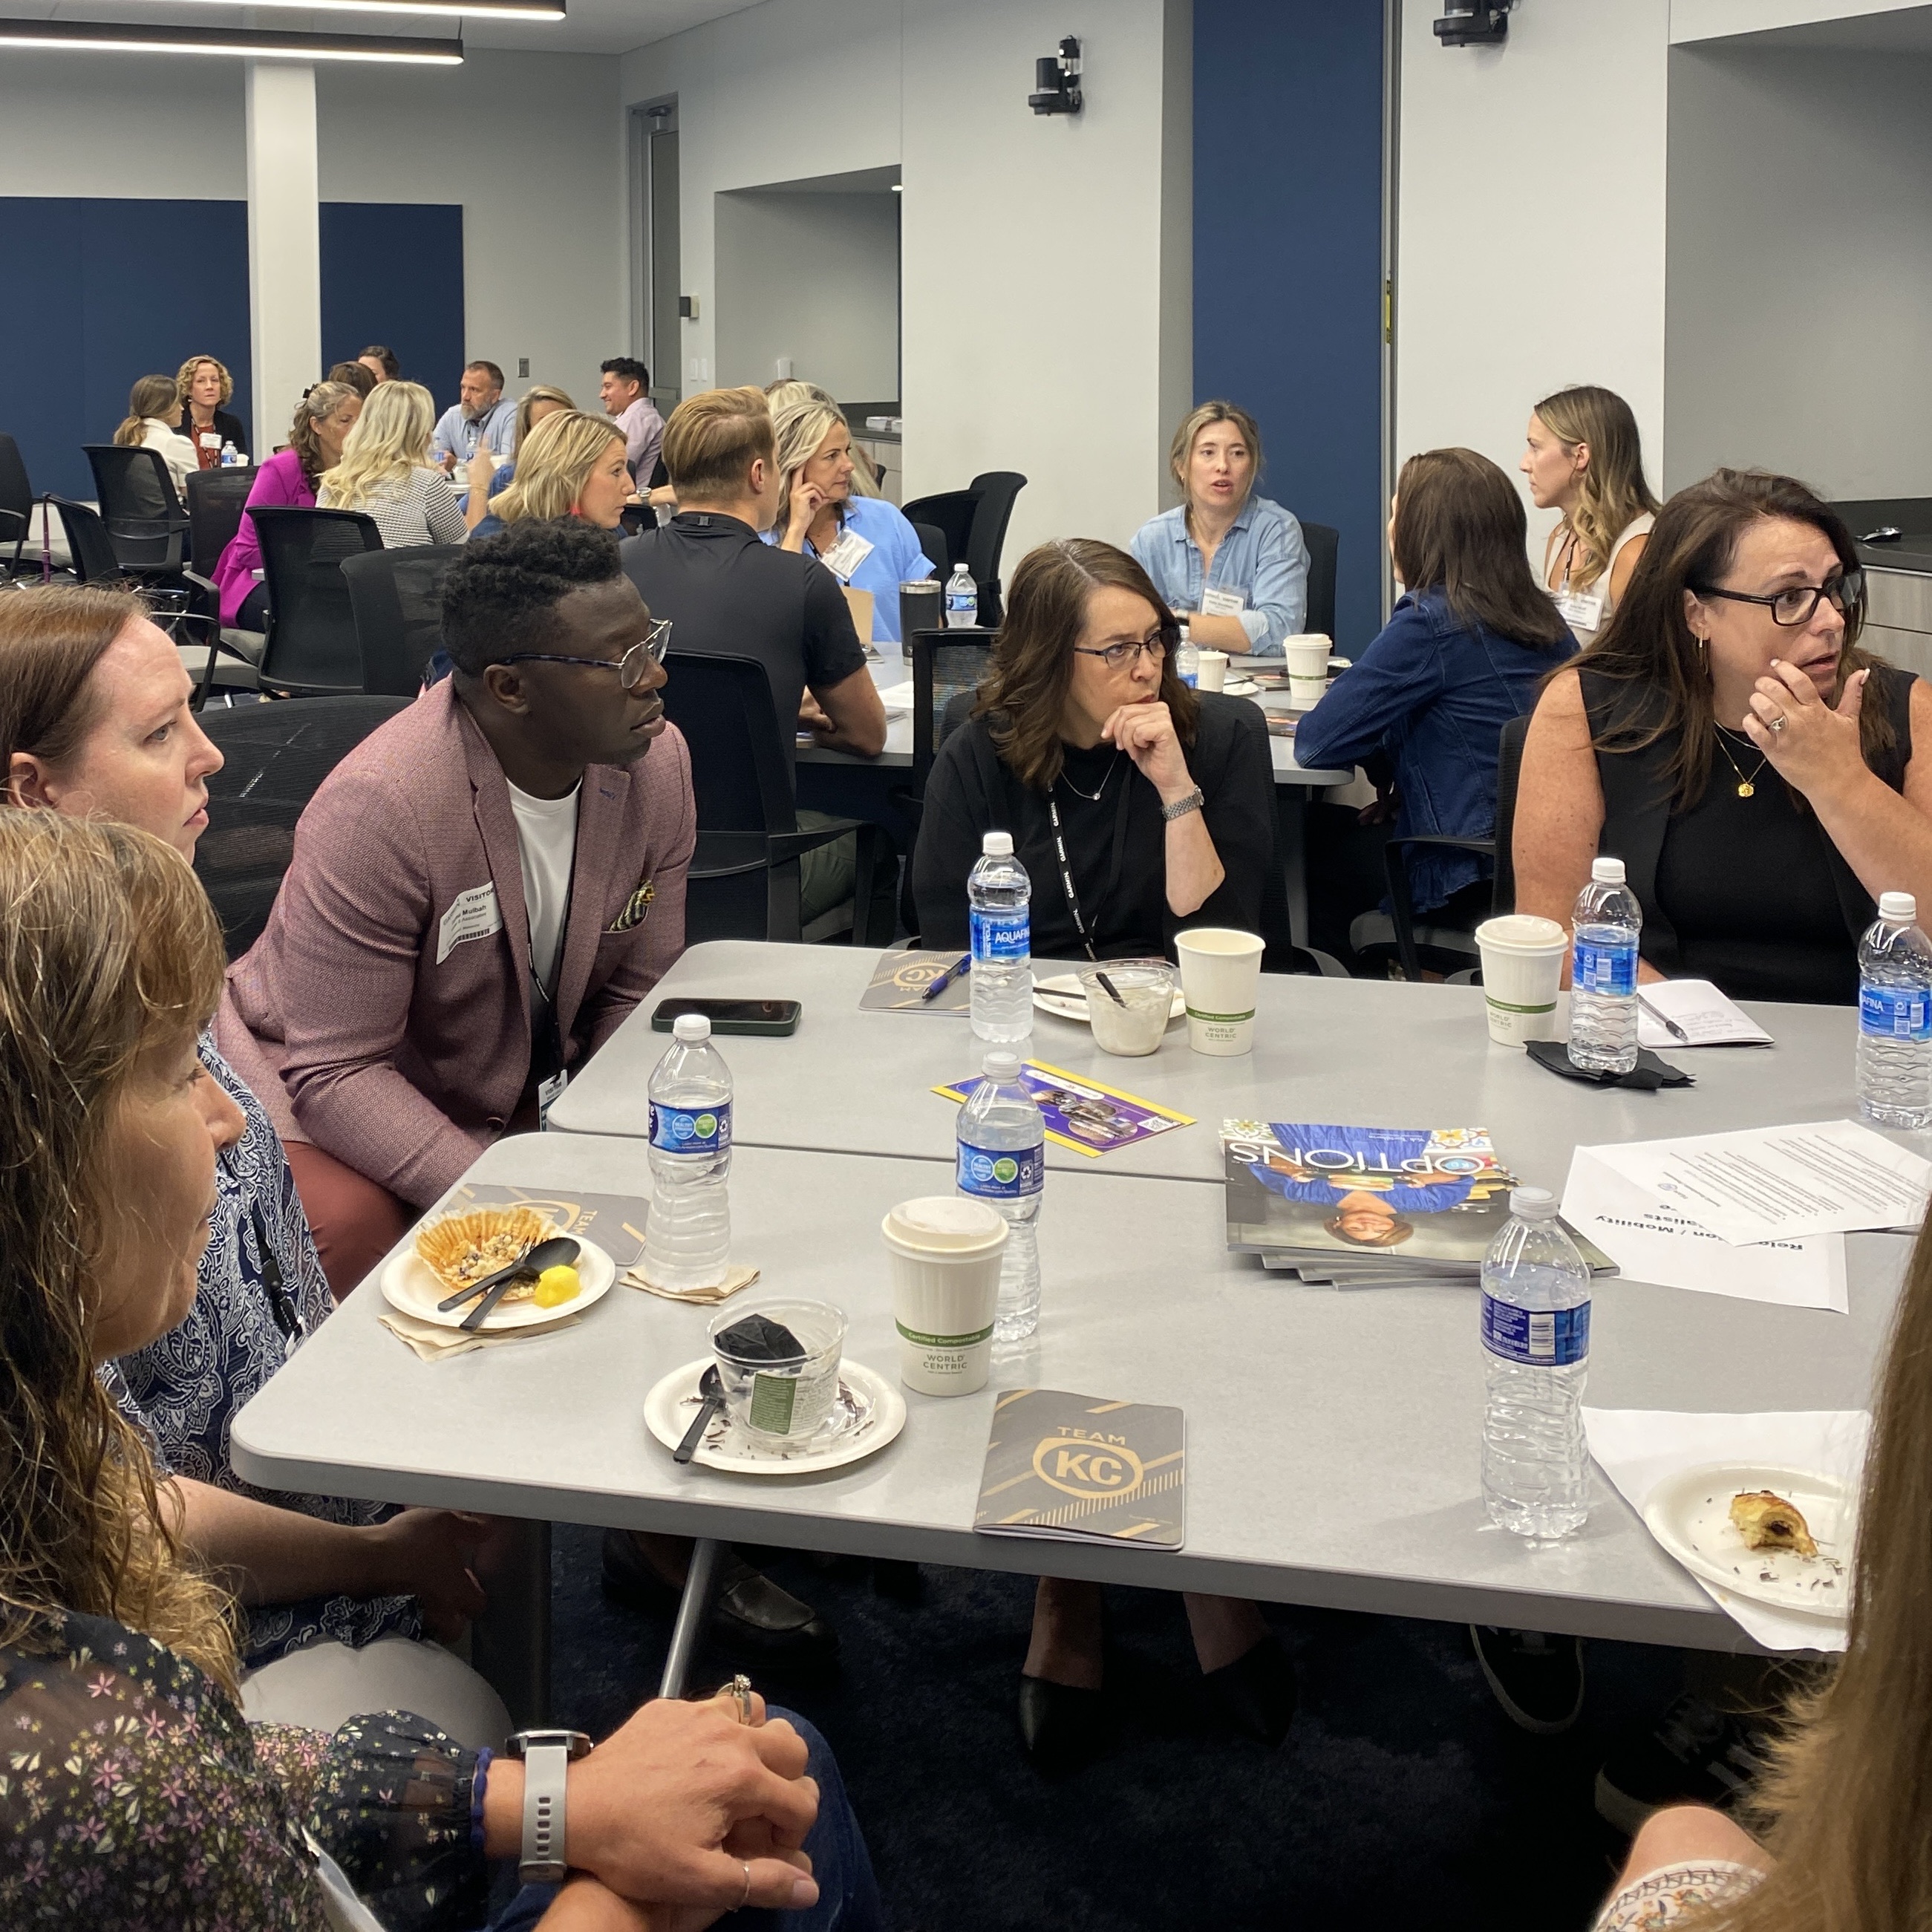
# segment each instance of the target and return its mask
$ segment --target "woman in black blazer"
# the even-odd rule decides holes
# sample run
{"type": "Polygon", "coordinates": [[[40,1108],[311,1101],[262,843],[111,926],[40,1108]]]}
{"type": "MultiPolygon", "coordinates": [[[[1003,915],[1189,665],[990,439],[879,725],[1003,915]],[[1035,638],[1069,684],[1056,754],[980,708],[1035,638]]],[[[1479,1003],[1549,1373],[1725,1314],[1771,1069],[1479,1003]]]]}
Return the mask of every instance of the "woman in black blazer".
{"type": "Polygon", "coordinates": [[[212,356],[196,356],[182,364],[176,379],[179,430],[195,448],[199,467],[203,470],[220,466],[225,444],[244,458],[249,453],[247,429],[241,420],[226,409],[233,394],[233,380],[226,367],[212,356]]]}

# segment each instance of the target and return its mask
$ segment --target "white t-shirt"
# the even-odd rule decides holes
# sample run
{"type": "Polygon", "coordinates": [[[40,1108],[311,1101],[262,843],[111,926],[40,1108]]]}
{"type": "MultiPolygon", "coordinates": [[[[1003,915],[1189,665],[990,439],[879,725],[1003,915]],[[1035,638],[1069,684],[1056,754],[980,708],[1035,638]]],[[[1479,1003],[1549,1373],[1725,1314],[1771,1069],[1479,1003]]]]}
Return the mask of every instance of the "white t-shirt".
{"type": "Polygon", "coordinates": [[[508,790],[516,824],[533,970],[543,988],[554,998],[570,889],[581,783],[567,794],[554,800],[534,797],[510,784],[508,790]]]}

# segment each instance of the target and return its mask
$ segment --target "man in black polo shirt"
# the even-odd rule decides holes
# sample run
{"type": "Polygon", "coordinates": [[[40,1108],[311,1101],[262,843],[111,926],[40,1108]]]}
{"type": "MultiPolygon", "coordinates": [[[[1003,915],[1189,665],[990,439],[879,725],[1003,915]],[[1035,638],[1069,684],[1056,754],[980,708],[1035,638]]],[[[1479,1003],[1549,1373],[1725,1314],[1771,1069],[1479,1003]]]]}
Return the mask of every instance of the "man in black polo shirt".
{"type": "MultiPolygon", "coordinates": [[[[764,544],[758,534],[772,522],[781,484],[771,418],[762,392],[741,387],[706,392],[680,403],[667,424],[662,452],[680,510],[671,522],[622,544],[623,567],[656,616],[671,620],[674,650],[754,657],[765,664],[790,764],[794,718],[822,746],[870,758],[884,749],[886,716],[838,580],[818,560],[764,544]]],[[[800,910],[806,923],[853,896],[855,845],[850,836],[802,855],[800,910]]],[[[798,822],[806,830],[824,815],[801,811],[798,822]]]]}

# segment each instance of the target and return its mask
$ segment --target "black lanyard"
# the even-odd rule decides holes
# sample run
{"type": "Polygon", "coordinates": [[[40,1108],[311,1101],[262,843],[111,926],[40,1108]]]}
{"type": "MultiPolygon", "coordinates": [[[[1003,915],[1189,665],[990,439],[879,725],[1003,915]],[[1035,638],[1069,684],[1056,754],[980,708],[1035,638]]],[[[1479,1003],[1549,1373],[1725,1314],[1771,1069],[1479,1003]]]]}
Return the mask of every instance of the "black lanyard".
{"type": "MultiPolygon", "coordinates": [[[[1070,914],[1090,961],[1099,959],[1094,936],[1082,914],[1064,836],[1062,824],[1052,788],[1047,795],[1051,824],[1064,894],[1070,914]]],[[[1108,873],[1102,900],[1102,905],[1111,903],[1116,891],[1124,854],[1132,773],[1130,770],[1124,782],[1118,800],[1108,873]]]]}

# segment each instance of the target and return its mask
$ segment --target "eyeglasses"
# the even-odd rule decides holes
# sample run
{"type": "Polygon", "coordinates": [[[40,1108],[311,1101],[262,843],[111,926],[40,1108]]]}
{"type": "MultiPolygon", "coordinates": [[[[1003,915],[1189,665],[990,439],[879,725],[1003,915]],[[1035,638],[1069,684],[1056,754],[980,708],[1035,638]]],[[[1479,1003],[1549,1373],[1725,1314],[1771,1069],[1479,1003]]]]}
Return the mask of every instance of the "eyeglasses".
{"type": "Polygon", "coordinates": [[[1157,664],[1164,659],[1174,634],[1164,627],[1147,638],[1123,642],[1102,647],[1072,646],[1075,654],[1092,656],[1102,658],[1110,669],[1115,669],[1137,659],[1140,654],[1145,652],[1157,664]]]}
{"type": "Polygon", "coordinates": [[[1786,628],[1799,628],[1810,622],[1821,600],[1828,598],[1841,614],[1846,614],[1864,601],[1864,573],[1856,567],[1829,579],[1822,586],[1795,586],[1770,595],[1751,595],[1712,586],[1691,586],[1696,596],[1760,605],[1769,609],[1774,624],[1786,628]]]}
{"type": "Polygon", "coordinates": [[[631,647],[620,660],[606,660],[535,652],[515,653],[494,662],[506,664],[525,662],[544,662],[617,670],[620,686],[627,692],[636,688],[644,679],[645,662],[662,664],[666,654],[673,620],[653,620],[644,639],[631,647]]]}

